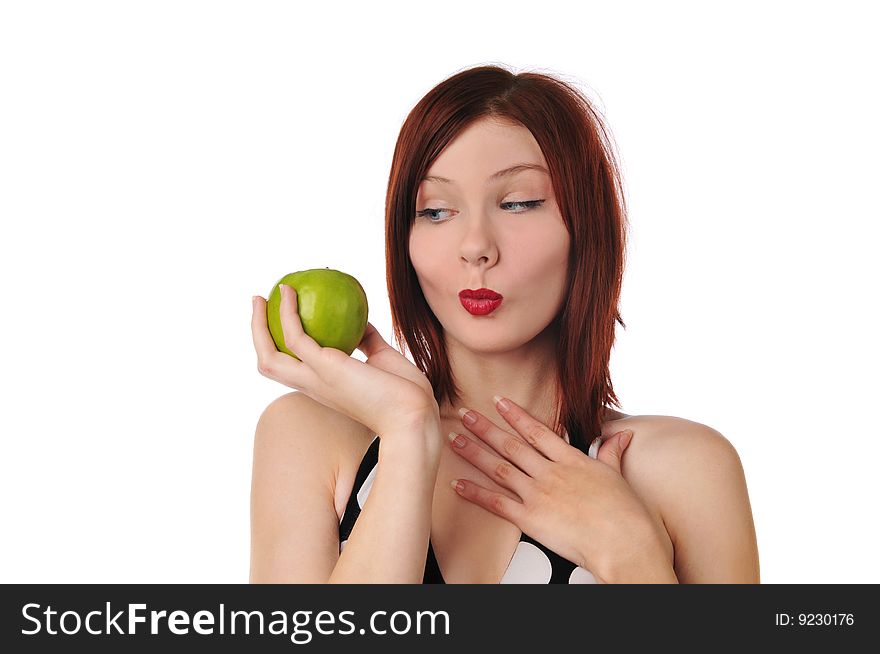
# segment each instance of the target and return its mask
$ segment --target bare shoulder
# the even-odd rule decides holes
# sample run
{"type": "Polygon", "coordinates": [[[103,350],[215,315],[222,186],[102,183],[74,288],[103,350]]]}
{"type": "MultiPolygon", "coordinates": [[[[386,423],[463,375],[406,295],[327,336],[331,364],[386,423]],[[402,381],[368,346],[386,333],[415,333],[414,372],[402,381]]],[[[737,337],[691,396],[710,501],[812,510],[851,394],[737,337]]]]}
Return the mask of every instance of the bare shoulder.
{"type": "Polygon", "coordinates": [[[324,583],[330,576],[339,555],[339,519],[337,514],[336,481],[341,462],[356,445],[356,430],[349,420],[299,392],[292,392],[273,400],[260,415],[254,437],[253,464],[250,502],[251,508],[251,583],[324,583]]]}
{"type": "Polygon", "coordinates": [[[668,464],[679,460],[682,465],[689,465],[697,463],[694,459],[694,454],[736,454],[735,448],[725,436],[711,427],[698,422],[674,416],[656,415],[636,415],[614,414],[602,427],[603,437],[607,437],[625,429],[633,429],[634,437],[626,452],[650,453],[654,459],[665,454],[672,456],[675,461],[664,461],[668,464]]]}
{"type": "Polygon", "coordinates": [[[308,424],[308,428],[300,430],[295,443],[280,443],[278,447],[307,447],[317,454],[319,460],[326,463],[327,482],[333,494],[337,515],[341,519],[348,493],[353,485],[357,467],[373,437],[371,430],[351,418],[320,403],[301,391],[293,391],[276,398],[266,409],[261,417],[271,414],[278,420],[302,421],[308,424]]]}
{"type": "MultiPolygon", "coordinates": [[[[707,468],[718,470],[722,467],[740,466],[739,457],[732,443],[718,431],[702,423],[674,416],[654,415],[634,415],[610,420],[602,425],[602,437],[609,437],[623,429],[633,430],[633,438],[622,458],[621,472],[628,481],[638,483],[650,491],[650,496],[662,501],[674,495],[676,482],[683,479],[693,479],[695,474],[704,473],[707,468]]],[[[659,506],[664,519],[670,506],[659,506]]]]}
{"type": "Polygon", "coordinates": [[[622,458],[621,473],[639,495],[656,508],[674,545],[676,573],[682,583],[755,583],[759,579],[756,538],[744,472],[738,452],[732,443],[716,429],[698,422],[674,416],[644,415],[611,420],[603,425],[603,436],[610,436],[623,429],[633,429],[633,438],[622,458]]]}

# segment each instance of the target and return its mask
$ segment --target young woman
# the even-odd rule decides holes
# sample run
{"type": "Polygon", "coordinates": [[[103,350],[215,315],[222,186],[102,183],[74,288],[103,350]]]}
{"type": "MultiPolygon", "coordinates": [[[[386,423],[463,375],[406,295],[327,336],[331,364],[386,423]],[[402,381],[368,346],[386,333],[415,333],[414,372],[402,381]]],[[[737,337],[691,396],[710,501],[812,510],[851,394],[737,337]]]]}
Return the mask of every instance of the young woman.
{"type": "Polygon", "coordinates": [[[435,87],[416,105],[403,125],[393,157],[386,207],[387,280],[395,337],[411,351],[416,366],[384,340],[369,322],[359,349],[368,357],[365,363],[331,348],[322,348],[301,330],[294,289],[283,288],[281,315],[286,344],[302,361],[277,351],[266,326],[266,300],[255,296],[252,326],[260,373],[297,390],[278,398],[262,413],[256,430],[253,468],[251,582],[324,583],[758,583],[758,550],[744,474],[737,452],[725,436],[705,425],[671,416],[631,416],[608,408],[619,405],[608,372],[616,322],[625,327],[618,310],[625,257],[627,223],[619,171],[607,131],[586,97],[564,81],[538,73],[515,74],[497,66],[482,66],[460,72],[435,87]]]}

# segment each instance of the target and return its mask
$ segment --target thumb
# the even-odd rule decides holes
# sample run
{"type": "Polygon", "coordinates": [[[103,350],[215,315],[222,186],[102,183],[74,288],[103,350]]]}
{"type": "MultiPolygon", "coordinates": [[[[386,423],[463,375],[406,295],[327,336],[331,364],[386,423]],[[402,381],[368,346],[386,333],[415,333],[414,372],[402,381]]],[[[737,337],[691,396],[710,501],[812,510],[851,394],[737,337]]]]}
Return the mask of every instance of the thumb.
{"type": "Polygon", "coordinates": [[[632,430],[625,430],[615,434],[601,445],[596,459],[606,464],[613,468],[619,473],[621,472],[621,463],[624,451],[628,446],[632,439],[633,434],[632,430]]]}

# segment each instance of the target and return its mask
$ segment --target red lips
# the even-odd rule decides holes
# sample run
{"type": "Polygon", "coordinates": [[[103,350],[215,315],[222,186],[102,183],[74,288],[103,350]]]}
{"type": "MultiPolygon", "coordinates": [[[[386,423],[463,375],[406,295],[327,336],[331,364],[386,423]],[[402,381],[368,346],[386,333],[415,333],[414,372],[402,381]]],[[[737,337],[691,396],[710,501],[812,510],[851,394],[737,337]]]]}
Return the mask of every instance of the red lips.
{"type": "Polygon", "coordinates": [[[503,296],[489,289],[482,288],[477,290],[471,290],[467,289],[463,290],[459,293],[461,305],[472,315],[487,315],[496,309],[502,302],[503,296]]]}
{"type": "Polygon", "coordinates": [[[483,288],[475,290],[463,289],[459,294],[460,298],[464,298],[488,300],[500,300],[503,296],[487,288],[483,288]]]}

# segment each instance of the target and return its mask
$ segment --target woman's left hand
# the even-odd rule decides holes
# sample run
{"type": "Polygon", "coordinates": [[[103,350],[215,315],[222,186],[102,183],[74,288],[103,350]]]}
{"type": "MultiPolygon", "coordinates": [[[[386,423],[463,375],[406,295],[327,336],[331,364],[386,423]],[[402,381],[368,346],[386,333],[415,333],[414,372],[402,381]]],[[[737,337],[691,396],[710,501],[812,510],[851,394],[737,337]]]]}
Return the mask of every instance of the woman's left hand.
{"type": "Polygon", "coordinates": [[[477,411],[470,411],[478,419],[472,425],[461,419],[468,430],[495,452],[490,452],[465,435],[462,447],[452,444],[452,449],[504,488],[511,490],[517,497],[491,491],[463,478],[459,495],[516,525],[520,530],[558,554],[598,576],[615,567],[615,562],[645,558],[645,548],[662,549],[650,513],[621,474],[621,458],[632,437],[631,430],[616,433],[602,443],[596,459],[586,455],[509,399],[509,408],[505,413],[499,405],[497,410],[522,438],[501,429],[477,411]]]}

